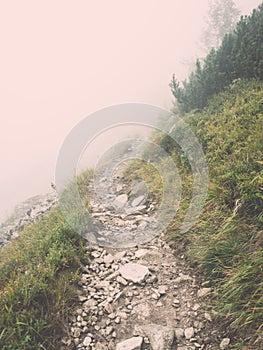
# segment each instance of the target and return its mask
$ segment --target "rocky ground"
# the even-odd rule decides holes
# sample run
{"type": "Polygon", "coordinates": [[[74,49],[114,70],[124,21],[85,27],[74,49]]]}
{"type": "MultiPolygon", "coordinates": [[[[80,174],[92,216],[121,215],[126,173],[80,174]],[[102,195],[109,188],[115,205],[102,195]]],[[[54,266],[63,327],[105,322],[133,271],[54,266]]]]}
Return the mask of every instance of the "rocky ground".
{"type": "MultiPolygon", "coordinates": [[[[227,331],[219,330],[215,318],[215,313],[208,303],[212,289],[209,281],[204,280],[188,263],[184,255],[176,256],[174,252],[165,242],[162,236],[158,235],[159,230],[157,216],[158,203],[149,201],[147,187],[139,180],[130,191],[122,176],[123,163],[113,174],[109,167],[92,182],[88,189],[94,223],[94,232],[86,235],[90,242],[87,246],[87,253],[90,258],[90,264],[84,267],[78,291],[78,304],[71,314],[69,322],[65,326],[69,334],[62,339],[61,350],[77,349],[82,350],[152,350],[227,349],[231,341],[227,331]]],[[[44,196],[36,196],[17,206],[15,213],[1,228],[0,248],[19,235],[20,231],[27,225],[36,220],[53,206],[57,201],[55,193],[44,196]]]]}
{"type": "Polygon", "coordinates": [[[148,202],[144,186],[140,183],[135,185],[132,191],[127,196],[127,189],[119,170],[113,177],[113,182],[108,182],[105,177],[100,177],[99,181],[102,190],[95,193],[93,183],[89,187],[92,215],[96,221],[95,226],[99,228],[93,236],[93,243],[87,246],[87,252],[91,259],[90,264],[83,268],[83,272],[79,287],[79,303],[70,317],[70,321],[66,326],[69,335],[63,338],[61,349],[100,350],[106,349],[127,350],[150,349],[154,350],[227,349],[231,341],[226,332],[219,331],[215,321],[215,312],[208,305],[209,296],[212,291],[210,282],[197,275],[195,270],[189,266],[184,255],[175,256],[174,252],[165,242],[162,237],[156,236],[155,204],[148,202]],[[108,199],[103,203],[99,202],[101,198],[108,199]],[[155,232],[151,237],[150,232],[155,232]]]}
{"type": "Polygon", "coordinates": [[[39,195],[32,197],[16,206],[13,213],[0,227],[0,249],[10,242],[14,238],[18,237],[19,233],[28,225],[32,223],[40,217],[49,210],[50,210],[52,206],[56,204],[57,200],[57,197],[55,192],[44,195],[39,195]]]}

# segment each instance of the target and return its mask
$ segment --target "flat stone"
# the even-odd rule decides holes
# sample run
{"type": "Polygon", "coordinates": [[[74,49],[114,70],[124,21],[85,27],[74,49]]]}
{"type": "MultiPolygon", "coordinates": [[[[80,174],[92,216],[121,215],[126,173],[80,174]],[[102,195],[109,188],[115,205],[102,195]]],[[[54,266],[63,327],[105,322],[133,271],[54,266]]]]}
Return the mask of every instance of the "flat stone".
{"type": "Polygon", "coordinates": [[[120,267],[120,272],[123,278],[124,278],[129,281],[131,281],[135,283],[139,283],[145,280],[145,278],[149,275],[149,271],[147,267],[143,265],[135,263],[128,263],[120,267]]]}
{"type": "Polygon", "coordinates": [[[165,295],[168,289],[168,286],[164,285],[160,285],[158,288],[158,293],[161,295],[165,295]]]}
{"type": "Polygon", "coordinates": [[[193,327],[189,327],[185,329],[184,332],[185,338],[189,340],[190,339],[194,337],[195,332],[193,327]]]}
{"type": "Polygon", "coordinates": [[[126,251],[121,251],[117,253],[114,255],[114,260],[117,261],[123,259],[127,253],[126,251]]]}
{"type": "Polygon", "coordinates": [[[91,252],[91,256],[94,258],[99,258],[101,254],[99,253],[100,252],[95,251],[91,252]]]}
{"type": "Polygon", "coordinates": [[[132,207],[136,207],[142,203],[145,198],[142,194],[141,196],[138,197],[133,200],[131,204],[132,207]]]}
{"type": "Polygon", "coordinates": [[[110,254],[106,255],[105,255],[103,259],[104,263],[106,264],[110,264],[114,261],[114,257],[110,254]]]}
{"type": "Polygon", "coordinates": [[[135,257],[137,258],[141,258],[145,256],[149,251],[148,249],[140,249],[135,252],[135,257]]]}
{"type": "Polygon", "coordinates": [[[175,335],[177,340],[181,340],[184,336],[184,329],[180,328],[175,328],[175,335]]]}
{"type": "Polygon", "coordinates": [[[114,331],[114,330],[113,326],[107,326],[105,330],[106,334],[109,335],[114,331]]]}
{"type": "Polygon", "coordinates": [[[122,195],[117,196],[113,202],[114,203],[112,203],[114,207],[118,210],[122,210],[126,204],[128,200],[128,196],[125,194],[120,194],[122,195]]]}
{"type": "Polygon", "coordinates": [[[121,342],[116,345],[116,350],[140,350],[142,345],[143,339],[142,337],[133,337],[131,338],[130,338],[121,342]]]}
{"type": "Polygon", "coordinates": [[[125,209],[125,213],[128,215],[134,214],[141,211],[142,210],[146,208],[146,206],[144,205],[140,205],[142,206],[132,207],[134,208],[129,208],[125,209]]]}
{"type": "Polygon", "coordinates": [[[170,327],[154,324],[147,324],[149,325],[144,325],[135,327],[135,332],[136,332],[140,335],[148,338],[150,342],[152,349],[153,350],[170,350],[172,346],[174,339],[175,334],[174,333],[174,329],[170,327]]]}

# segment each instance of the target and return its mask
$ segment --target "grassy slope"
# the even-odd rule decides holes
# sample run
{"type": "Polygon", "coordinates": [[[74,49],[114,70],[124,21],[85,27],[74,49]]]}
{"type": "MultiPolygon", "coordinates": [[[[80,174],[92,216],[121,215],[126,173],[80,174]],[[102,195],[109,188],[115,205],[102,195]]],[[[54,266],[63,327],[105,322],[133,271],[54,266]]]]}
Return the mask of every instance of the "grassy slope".
{"type": "MultiPolygon", "coordinates": [[[[188,161],[179,147],[175,145],[170,137],[157,135],[156,139],[163,148],[172,155],[178,167],[183,187],[183,195],[178,214],[168,230],[168,238],[176,250],[180,249],[187,253],[193,263],[198,265],[211,280],[215,287],[215,301],[218,311],[226,316],[233,329],[254,333],[256,337],[262,332],[263,322],[263,175],[263,104],[262,83],[254,81],[249,82],[238,81],[225,92],[215,96],[204,110],[191,112],[183,117],[197,136],[205,152],[210,174],[210,181],[207,201],[201,216],[195,226],[187,234],[182,234],[179,229],[189,204],[192,187],[192,176],[188,161]]],[[[156,175],[149,176],[149,165],[142,167],[136,172],[133,165],[125,172],[130,181],[135,176],[143,177],[150,182],[149,188],[157,188],[152,198],[160,198],[160,181],[156,175]]],[[[238,344],[237,349],[242,345],[238,344]]]]}
{"type": "Polygon", "coordinates": [[[187,115],[186,120],[190,125],[203,146],[210,172],[210,185],[207,203],[198,223],[188,236],[188,251],[193,261],[198,263],[204,271],[217,285],[218,310],[227,315],[233,326],[240,330],[244,328],[249,329],[253,332],[262,332],[263,319],[263,193],[263,102],[262,83],[253,81],[249,82],[241,81],[231,86],[228,91],[217,96],[212,100],[207,108],[201,112],[187,115]]]}
{"type": "MultiPolygon", "coordinates": [[[[76,284],[79,278],[79,272],[81,265],[89,262],[85,250],[85,240],[71,229],[66,222],[58,208],[53,208],[51,211],[34,224],[28,227],[21,233],[19,238],[13,241],[1,251],[0,262],[0,350],[38,350],[42,349],[55,350],[59,349],[61,334],[63,334],[63,326],[67,317],[69,309],[73,306],[76,299],[76,284]]],[[[81,193],[89,181],[90,173],[88,172],[78,178],[81,193]]]]}

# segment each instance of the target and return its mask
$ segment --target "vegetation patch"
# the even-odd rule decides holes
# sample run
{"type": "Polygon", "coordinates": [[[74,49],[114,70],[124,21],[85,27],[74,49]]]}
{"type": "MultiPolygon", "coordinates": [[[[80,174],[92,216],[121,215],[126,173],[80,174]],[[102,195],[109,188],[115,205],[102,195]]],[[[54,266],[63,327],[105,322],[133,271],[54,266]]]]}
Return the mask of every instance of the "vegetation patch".
{"type": "MultiPolygon", "coordinates": [[[[165,150],[171,154],[178,168],[183,188],[183,192],[179,211],[167,231],[167,237],[173,247],[187,254],[192,263],[200,267],[213,283],[215,287],[215,307],[219,313],[226,316],[234,331],[245,331],[256,336],[262,335],[263,319],[263,172],[263,105],[262,82],[240,80],[229,86],[228,90],[215,96],[201,112],[195,111],[183,116],[184,121],[191,127],[203,148],[209,169],[210,178],[207,201],[202,213],[195,225],[191,230],[184,234],[180,232],[180,227],[190,203],[192,192],[192,174],[186,156],[179,146],[174,144],[174,139],[166,135],[156,139],[165,150]]],[[[147,172],[146,167],[141,166],[140,173],[147,172]]],[[[131,168],[130,176],[136,176],[135,171],[131,168]]],[[[156,195],[161,192],[156,182],[156,195]]],[[[148,176],[152,182],[155,177],[148,176]]]]}
{"type": "MultiPolygon", "coordinates": [[[[85,240],[71,229],[58,208],[53,208],[50,212],[21,232],[18,238],[10,243],[1,251],[0,260],[0,346],[1,350],[37,350],[52,349],[57,350],[61,344],[61,339],[69,312],[77,299],[77,283],[79,279],[79,272],[82,266],[88,263],[88,259],[85,248],[85,240]]],[[[87,185],[90,177],[87,172],[78,178],[78,182],[81,192],[87,185]]]]}

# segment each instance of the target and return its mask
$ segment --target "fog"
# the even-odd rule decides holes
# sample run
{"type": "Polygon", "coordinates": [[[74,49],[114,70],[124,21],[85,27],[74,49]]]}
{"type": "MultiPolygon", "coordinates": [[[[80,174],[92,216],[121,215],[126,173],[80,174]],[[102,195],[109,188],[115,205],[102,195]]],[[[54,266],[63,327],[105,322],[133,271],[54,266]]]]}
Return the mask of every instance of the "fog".
{"type": "MultiPolygon", "coordinates": [[[[137,102],[153,104],[169,110],[172,106],[172,96],[168,85],[174,72],[180,80],[187,77],[195,59],[202,54],[199,43],[209,0],[190,0],[180,1],[170,0],[96,1],[80,0],[76,2],[65,0],[39,2],[32,0],[2,2],[0,7],[1,65],[0,91],[1,95],[0,114],[1,121],[0,136],[1,171],[0,176],[0,221],[6,217],[17,203],[31,196],[51,191],[50,184],[54,176],[57,155],[65,137],[80,120],[97,110],[111,105],[128,102],[137,102]]],[[[248,14],[262,2],[258,0],[237,0],[236,4],[243,14],[248,14]]],[[[91,150],[90,164],[103,152],[103,137],[99,145],[91,150]]],[[[108,148],[107,136],[104,143],[108,148]]]]}

